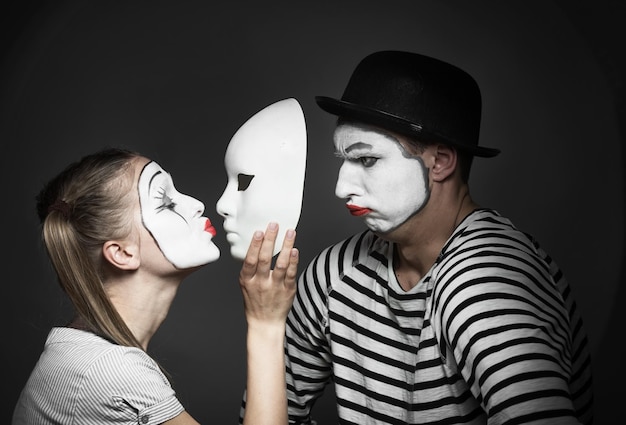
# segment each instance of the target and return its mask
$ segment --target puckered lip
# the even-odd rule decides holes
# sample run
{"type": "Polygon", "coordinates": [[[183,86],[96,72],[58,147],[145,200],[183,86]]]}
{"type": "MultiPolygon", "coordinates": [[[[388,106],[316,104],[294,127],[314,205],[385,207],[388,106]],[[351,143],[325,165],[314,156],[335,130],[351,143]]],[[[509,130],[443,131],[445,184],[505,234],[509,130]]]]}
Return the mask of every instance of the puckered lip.
{"type": "Polygon", "coordinates": [[[354,216],[362,216],[372,212],[372,210],[368,208],[366,208],[351,204],[346,204],[346,206],[349,210],[350,214],[354,216]]]}
{"type": "Polygon", "coordinates": [[[208,232],[214,237],[216,236],[217,232],[213,225],[212,224],[209,218],[206,218],[206,220],[204,229],[207,233],[208,232]]]}

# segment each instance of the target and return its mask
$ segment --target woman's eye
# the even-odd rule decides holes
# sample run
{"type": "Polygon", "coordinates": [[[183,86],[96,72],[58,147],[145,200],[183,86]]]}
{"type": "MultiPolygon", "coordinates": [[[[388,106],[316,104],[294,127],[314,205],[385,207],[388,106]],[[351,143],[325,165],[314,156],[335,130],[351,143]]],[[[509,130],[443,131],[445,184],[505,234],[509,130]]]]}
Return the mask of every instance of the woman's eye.
{"type": "Polygon", "coordinates": [[[157,211],[161,211],[165,209],[174,210],[176,206],[176,203],[161,189],[159,193],[158,199],[160,199],[162,204],[157,207],[157,211]]]}
{"type": "Polygon", "coordinates": [[[241,173],[239,174],[238,175],[238,191],[245,191],[249,186],[251,182],[255,176],[253,175],[249,175],[241,173]]]}

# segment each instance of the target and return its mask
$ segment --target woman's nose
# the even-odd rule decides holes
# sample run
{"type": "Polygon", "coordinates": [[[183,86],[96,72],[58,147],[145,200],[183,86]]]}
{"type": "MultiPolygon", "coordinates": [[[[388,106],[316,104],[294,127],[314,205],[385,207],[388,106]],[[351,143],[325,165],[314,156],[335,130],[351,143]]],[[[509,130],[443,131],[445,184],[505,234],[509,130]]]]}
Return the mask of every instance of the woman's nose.
{"type": "Polygon", "coordinates": [[[189,199],[189,209],[191,214],[195,217],[202,216],[205,210],[205,206],[203,202],[193,197],[187,195],[189,199]]]}

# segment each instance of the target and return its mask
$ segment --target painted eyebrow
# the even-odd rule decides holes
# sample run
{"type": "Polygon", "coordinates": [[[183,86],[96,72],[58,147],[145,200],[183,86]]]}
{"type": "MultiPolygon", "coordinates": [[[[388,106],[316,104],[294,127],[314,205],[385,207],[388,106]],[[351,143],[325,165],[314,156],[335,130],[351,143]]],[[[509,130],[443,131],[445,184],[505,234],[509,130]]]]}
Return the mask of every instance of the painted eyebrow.
{"type": "Polygon", "coordinates": [[[155,177],[162,173],[162,171],[158,170],[160,171],[155,172],[155,174],[153,174],[149,181],[148,188],[150,191],[150,188],[155,177]]]}
{"type": "MultiPolygon", "coordinates": [[[[357,142],[345,148],[345,153],[349,153],[354,150],[357,149],[372,149],[373,145],[363,142],[357,142]]],[[[400,144],[399,140],[395,137],[392,135],[380,132],[376,132],[380,135],[390,141],[400,144]]]]}
{"type": "Polygon", "coordinates": [[[347,147],[345,150],[346,153],[350,153],[352,151],[356,149],[371,149],[372,147],[372,145],[367,143],[361,142],[357,142],[347,147]]]}

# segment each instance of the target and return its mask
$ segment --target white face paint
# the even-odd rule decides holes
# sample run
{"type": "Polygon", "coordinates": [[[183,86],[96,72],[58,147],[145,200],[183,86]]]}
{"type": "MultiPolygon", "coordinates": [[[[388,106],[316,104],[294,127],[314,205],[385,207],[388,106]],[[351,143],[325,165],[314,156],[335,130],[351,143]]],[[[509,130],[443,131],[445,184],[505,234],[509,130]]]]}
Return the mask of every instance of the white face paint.
{"type": "Polygon", "coordinates": [[[144,225],[154,238],[165,257],[178,269],[185,269],[200,266],[218,260],[220,253],[218,247],[211,241],[216,232],[207,216],[203,218],[204,206],[202,202],[190,196],[178,192],[175,188],[171,176],[155,162],[149,162],[144,167],[139,177],[138,188],[142,219],[144,225]]]}
{"type": "Polygon", "coordinates": [[[274,255],[280,251],[286,230],[295,229],[300,217],[303,193],[306,159],[306,130],[303,112],[297,100],[290,98],[272,104],[257,113],[244,123],[233,136],[227,148],[225,156],[225,166],[228,178],[225,190],[216,205],[217,212],[224,218],[224,227],[231,250],[231,254],[235,259],[244,260],[254,232],[258,230],[265,231],[268,222],[278,222],[279,232],[274,251],[274,255]]]}
{"type": "Polygon", "coordinates": [[[421,158],[410,154],[393,135],[371,128],[358,126],[351,124],[342,124],[334,131],[334,143],[337,154],[343,161],[340,168],[335,192],[338,197],[347,200],[346,205],[352,215],[362,217],[370,230],[385,234],[395,229],[424,207],[430,195],[427,169],[421,158]]]}

